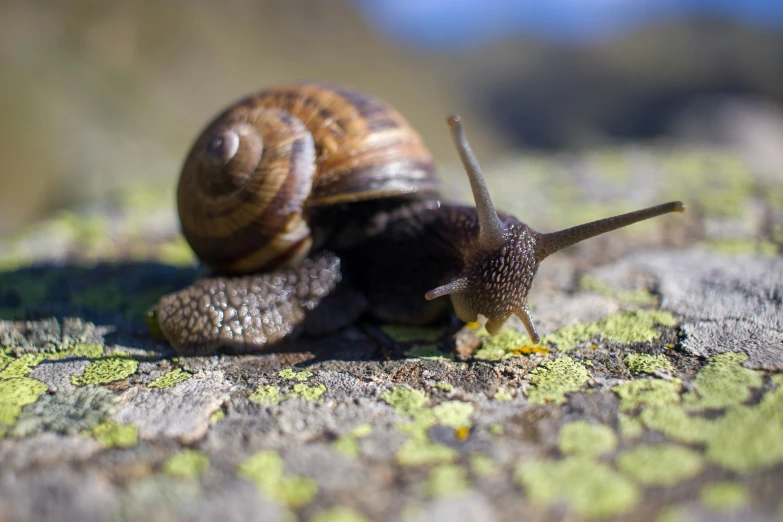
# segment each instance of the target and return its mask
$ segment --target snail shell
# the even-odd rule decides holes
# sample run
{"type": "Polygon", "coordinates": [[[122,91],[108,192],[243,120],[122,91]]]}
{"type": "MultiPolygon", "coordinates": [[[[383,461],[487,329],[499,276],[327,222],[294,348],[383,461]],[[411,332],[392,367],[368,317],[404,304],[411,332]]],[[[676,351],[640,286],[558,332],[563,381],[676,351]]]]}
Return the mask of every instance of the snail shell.
{"type": "Polygon", "coordinates": [[[314,244],[308,214],[316,207],[387,197],[419,197],[439,193],[432,158],[418,134],[397,111],[379,100],[349,89],[317,84],[302,84],[263,90],[236,103],[213,120],[196,140],[184,164],[177,191],[178,209],[184,236],[200,260],[219,272],[237,274],[295,265],[307,256],[314,244]]]}

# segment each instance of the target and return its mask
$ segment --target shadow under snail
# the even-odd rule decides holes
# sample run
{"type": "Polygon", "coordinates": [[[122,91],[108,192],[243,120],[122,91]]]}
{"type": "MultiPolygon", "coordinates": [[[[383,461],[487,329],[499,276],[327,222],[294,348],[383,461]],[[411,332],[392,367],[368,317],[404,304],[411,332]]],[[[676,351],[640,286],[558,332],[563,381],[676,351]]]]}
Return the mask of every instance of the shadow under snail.
{"type": "Polygon", "coordinates": [[[333,85],[305,84],[268,88],[238,102],[216,117],[196,140],[184,164],[178,186],[177,199],[182,232],[200,261],[211,268],[212,273],[182,290],[162,297],[152,313],[152,326],[181,354],[200,354],[225,346],[240,352],[259,351],[302,330],[315,334],[338,330],[365,313],[381,321],[417,325],[430,323],[448,312],[448,295],[457,318],[466,322],[476,321],[478,314],[485,316],[488,333],[496,334],[512,314],[521,320],[534,343],[539,340],[526,300],[540,262],[553,253],[588,238],[666,213],[684,211],[682,202],[671,202],[551,233],[538,233],[509,214],[496,212],[478,164],[466,140],[458,115],[447,120],[471,186],[476,207],[442,203],[432,159],[418,134],[397,111],[381,101],[357,91],[333,85]]]}

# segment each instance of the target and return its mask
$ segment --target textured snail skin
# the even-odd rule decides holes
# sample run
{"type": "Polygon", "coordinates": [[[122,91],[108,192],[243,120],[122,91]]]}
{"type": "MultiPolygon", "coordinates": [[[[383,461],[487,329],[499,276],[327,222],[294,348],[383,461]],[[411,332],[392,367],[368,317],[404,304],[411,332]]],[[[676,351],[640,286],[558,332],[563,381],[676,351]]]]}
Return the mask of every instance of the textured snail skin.
{"type": "Polygon", "coordinates": [[[180,354],[201,354],[228,347],[237,353],[265,350],[301,331],[324,333],[342,328],[365,313],[382,321],[420,325],[432,322],[447,313],[449,300],[457,317],[466,322],[485,316],[489,334],[497,333],[512,314],[520,318],[534,343],[539,340],[526,300],[540,262],[553,253],[582,240],[656,216],[685,210],[681,202],[672,202],[546,234],[536,232],[512,216],[495,211],[480,169],[463,133],[458,116],[449,118],[452,135],[473,191],[475,207],[441,203],[431,158],[418,135],[392,107],[358,92],[333,86],[307,84],[269,89],[242,100],[218,116],[198,138],[186,160],[178,187],[178,207],[184,236],[202,261],[213,269],[213,274],[178,292],[162,297],[155,310],[153,325],[180,354]]]}
{"type": "Polygon", "coordinates": [[[282,269],[269,273],[237,277],[213,277],[201,279],[182,291],[166,295],[159,301],[156,311],[156,320],[163,334],[178,347],[187,346],[190,353],[210,352],[216,346],[234,347],[241,351],[250,346],[263,346],[281,340],[301,326],[308,311],[313,310],[323,298],[335,289],[341,278],[339,258],[329,253],[321,253],[293,268],[282,269]]]}

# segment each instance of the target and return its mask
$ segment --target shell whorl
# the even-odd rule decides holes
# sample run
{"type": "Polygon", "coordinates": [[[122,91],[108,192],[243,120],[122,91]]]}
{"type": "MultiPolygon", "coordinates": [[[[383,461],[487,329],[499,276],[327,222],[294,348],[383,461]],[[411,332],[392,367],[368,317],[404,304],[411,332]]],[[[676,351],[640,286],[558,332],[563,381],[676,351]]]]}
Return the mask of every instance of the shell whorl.
{"type": "Polygon", "coordinates": [[[197,139],[184,164],[178,188],[178,207],[183,233],[200,260],[218,271],[229,273],[248,273],[268,268],[295,264],[308,254],[312,244],[307,210],[312,207],[394,196],[416,197],[422,194],[437,194],[438,188],[431,156],[418,135],[399,113],[384,103],[358,92],[338,87],[307,84],[270,88],[240,101],[218,116],[197,139]]]}

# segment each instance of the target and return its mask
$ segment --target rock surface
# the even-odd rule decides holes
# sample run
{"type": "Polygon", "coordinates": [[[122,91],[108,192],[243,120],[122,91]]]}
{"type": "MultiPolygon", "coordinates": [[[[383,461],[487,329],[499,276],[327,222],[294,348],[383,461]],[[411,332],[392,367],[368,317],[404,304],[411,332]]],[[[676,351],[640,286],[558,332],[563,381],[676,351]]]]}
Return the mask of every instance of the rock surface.
{"type": "MultiPolygon", "coordinates": [[[[332,336],[300,339],[267,354],[179,357],[148,334],[143,313],[161,294],[186,285],[197,275],[170,221],[161,231],[132,210],[69,219],[79,233],[64,233],[62,225],[51,221],[3,243],[4,270],[0,279],[0,521],[45,520],[240,520],[381,521],[644,520],[781,520],[783,510],[783,259],[772,228],[757,220],[783,192],[776,186],[759,201],[752,172],[740,171],[741,182],[727,176],[715,186],[682,188],[690,213],[598,240],[546,260],[531,298],[543,342],[533,347],[517,321],[491,339],[479,326],[418,328],[360,323],[332,336]],[[54,257],[36,242],[54,235],[62,239],[54,257]],[[721,195],[739,202],[730,213],[714,201],[721,195]],[[106,231],[116,240],[106,251],[106,231]]],[[[584,199],[602,192],[587,180],[595,175],[588,156],[566,174],[584,199]]],[[[530,201],[529,214],[570,203],[551,193],[545,203],[530,201]]],[[[629,187],[652,169],[619,169],[629,187]]],[[[599,217],[609,212],[570,206],[569,214],[599,217]]],[[[649,179],[635,199],[656,202],[649,179]]],[[[562,175],[559,158],[541,167],[562,175]]],[[[490,185],[511,183],[502,174],[490,185]]]]}

